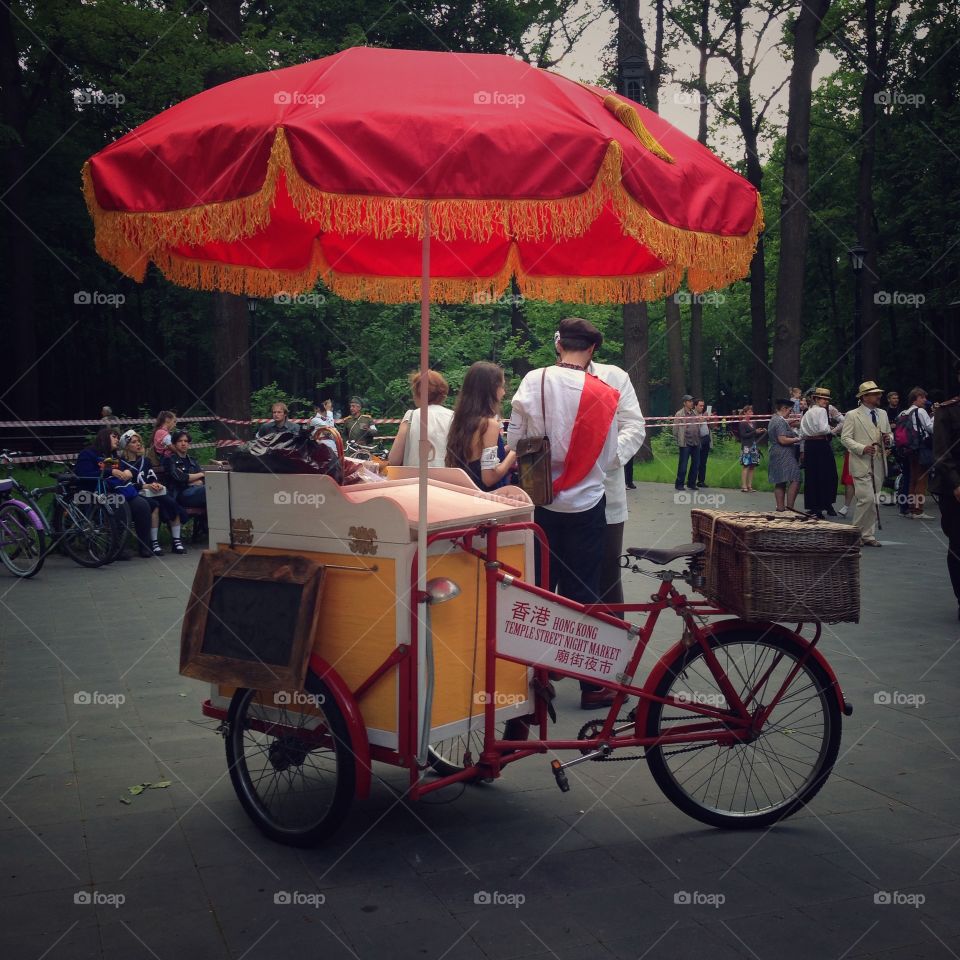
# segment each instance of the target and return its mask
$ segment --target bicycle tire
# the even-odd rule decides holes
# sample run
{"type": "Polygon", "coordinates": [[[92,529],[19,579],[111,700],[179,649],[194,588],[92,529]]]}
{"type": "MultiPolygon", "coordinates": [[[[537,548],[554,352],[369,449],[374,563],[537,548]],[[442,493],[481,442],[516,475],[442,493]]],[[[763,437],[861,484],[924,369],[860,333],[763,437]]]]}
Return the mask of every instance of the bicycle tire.
{"type": "Polygon", "coordinates": [[[21,579],[32,578],[42,568],[46,555],[45,551],[46,541],[44,531],[35,527],[27,511],[17,503],[8,501],[0,505],[0,559],[11,573],[21,579]]]}
{"type": "MultiPolygon", "coordinates": [[[[427,761],[434,772],[441,776],[446,776],[458,773],[465,769],[464,755],[469,749],[473,763],[479,758],[484,746],[484,720],[480,717],[476,728],[471,729],[469,735],[461,735],[436,742],[428,746],[427,761]]],[[[519,723],[511,733],[510,739],[526,739],[529,735],[529,726],[519,723]]],[[[496,739],[508,739],[506,732],[507,721],[498,721],[495,728],[496,739]]]]}
{"type": "Polygon", "coordinates": [[[234,693],[228,716],[228,730],[225,741],[228,770],[239,801],[260,831],[275,841],[297,847],[313,847],[332,834],[345,819],[356,790],[356,767],[346,721],[328,686],[312,673],[308,673],[304,690],[313,697],[309,713],[276,702],[276,694],[241,688],[234,693]],[[313,789],[297,789],[298,778],[305,785],[313,774],[313,789]],[[256,725],[271,724],[270,733],[255,729],[256,725]]]}
{"type": "Polygon", "coordinates": [[[72,503],[69,509],[62,509],[59,518],[62,531],[62,544],[68,556],[80,565],[89,568],[98,568],[109,562],[114,546],[114,536],[113,525],[105,505],[94,502],[81,506],[72,503]]]}
{"type": "MultiPolygon", "coordinates": [[[[711,743],[690,751],[689,744],[653,746],[645,751],[650,771],[661,790],[679,809],[701,822],[724,828],[759,828],[775,823],[793,814],[813,798],[828,778],[838,753],[841,735],[841,713],[832,682],[823,668],[812,656],[799,670],[756,738],[730,747],[711,743]]],[[[804,652],[800,642],[778,633],[740,630],[708,639],[720,665],[741,697],[773,665],[773,671],[756,695],[761,704],[765,694],[773,697],[804,652]],[[775,651],[784,655],[774,667],[775,651]]],[[[673,696],[722,708],[726,702],[699,646],[680,651],[653,691],[659,697],[673,696]]],[[[690,723],[704,718],[679,707],[653,702],[649,706],[646,736],[663,736],[675,722],[690,723]]]]}

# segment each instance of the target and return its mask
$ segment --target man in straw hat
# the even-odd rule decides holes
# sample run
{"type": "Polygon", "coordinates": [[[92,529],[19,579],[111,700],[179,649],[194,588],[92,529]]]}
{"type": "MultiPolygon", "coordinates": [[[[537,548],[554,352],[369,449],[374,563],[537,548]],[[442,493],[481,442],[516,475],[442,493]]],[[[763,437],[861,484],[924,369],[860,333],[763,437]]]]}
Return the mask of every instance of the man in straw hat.
{"type": "Polygon", "coordinates": [[[857,395],[861,405],[845,414],[840,439],[849,452],[849,469],[854,482],[856,500],[853,522],[860,532],[862,546],[878,547],[882,546],[875,536],[878,519],[878,494],[884,481],[886,448],[890,443],[891,432],[886,412],[878,407],[884,391],[873,381],[861,382],[857,395]]]}
{"type": "Polygon", "coordinates": [[[800,434],[803,441],[804,489],[804,503],[807,511],[823,520],[824,512],[831,516],[837,516],[833,506],[837,496],[838,476],[831,442],[833,435],[828,413],[831,398],[829,389],[817,386],[810,393],[810,406],[801,419],[800,434]]]}

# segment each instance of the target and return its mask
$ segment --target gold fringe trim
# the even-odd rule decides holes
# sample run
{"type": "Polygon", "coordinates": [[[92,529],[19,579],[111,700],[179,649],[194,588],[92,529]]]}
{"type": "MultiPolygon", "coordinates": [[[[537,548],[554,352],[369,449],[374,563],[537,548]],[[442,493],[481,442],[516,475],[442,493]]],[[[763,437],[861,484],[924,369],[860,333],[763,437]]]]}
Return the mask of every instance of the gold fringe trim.
{"type": "MultiPolygon", "coordinates": [[[[338,273],[329,267],[317,242],[310,264],[301,271],[282,271],[191,259],[164,252],[157,256],[157,266],[170,281],[194,289],[215,290],[261,298],[303,293],[314,289],[318,281],[342,298],[389,304],[419,302],[421,294],[420,277],[387,277],[338,273]]],[[[549,277],[528,275],[523,269],[515,243],[500,270],[492,277],[458,278],[433,277],[430,281],[430,298],[433,303],[492,305],[502,302],[512,278],[516,277],[521,294],[527,299],[600,304],[659,300],[675,292],[683,280],[683,268],[668,268],[657,273],[639,276],[587,277],[549,277]]]]}
{"type": "Polygon", "coordinates": [[[615,115],[620,122],[629,129],[646,148],[661,159],[669,163],[675,163],[674,158],[662,147],[645,126],[633,105],[611,94],[604,97],[602,102],[604,107],[615,115]]]}
{"type": "MultiPolygon", "coordinates": [[[[270,211],[281,177],[296,209],[307,222],[316,222],[321,230],[386,238],[398,234],[422,238],[424,206],[429,203],[432,234],[447,242],[462,236],[481,241],[504,235],[521,240],[550,236],[558,240],[583,235],[609,202],[625,233],[644,245],[674,270],[688,268],[689,289],[695,293],[723,286],[746,275],[763,223],[762,204],[758,195],[754,224],[744,236],[723,236],[683,229],[658,220],[623,188],[621,180],[622,151],[619,143],[611,140],[593,184],[580,195],[546,200],[432,200],[328,194],[307,183],[294,166],[285,132],[277,128],[262,188],[251,196],[185,210],[155,213],[132,213],[103,210],[98,203],[88,162],[83,169],[83,193],[96,230],[96,251],[134,280],[142,280],[151,259],[175,282],[200,289],[216,289],[259,296],[310,289],[320,273],[328,273],[343,295],[394,303],[419,298],[419,279],[359,278],[332,274],[315,260],[302,271],[281,271],[193,260],[172,255],[170,248],[183,245],[198,246],[211,241],[233,242],[255,234],[270,222],[270,211]],[[416,295],[407,297],[407,283],[416,283],[416,295]]],[[[558,298],[601,303],[599,290],[609,288],[613,302],[630,302],[616,291],[646,288],[646,277],[611,280],[600,278],[528,278],[546,294],[555,289],[558,298]]],[[[475,288],[476,281],[436,278],[430,282],[440,302],[462,302],[475,288]]]]}

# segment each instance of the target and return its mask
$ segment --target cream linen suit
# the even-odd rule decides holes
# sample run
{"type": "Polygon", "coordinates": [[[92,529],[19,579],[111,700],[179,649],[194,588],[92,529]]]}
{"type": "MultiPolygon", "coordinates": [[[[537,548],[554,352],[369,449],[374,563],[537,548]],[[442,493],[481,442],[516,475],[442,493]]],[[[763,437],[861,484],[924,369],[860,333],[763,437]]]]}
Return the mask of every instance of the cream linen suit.
{"type": "Polygon", "coordinates": [[[856,497],[853,524],[859,529],[862,539],[874,539],[877,513],[875,494],[880,492],[885,475],[883,435],[891,433],[886,411],[875,408],[877,423],[872,422],[871,409],[861,404],[846,414],[841,431],[841,441],[849,453],[849,470],[854,480],[856,497]],[[864,447],[873,443],[878,448],[872,457],[863,453],[864,447]]]}

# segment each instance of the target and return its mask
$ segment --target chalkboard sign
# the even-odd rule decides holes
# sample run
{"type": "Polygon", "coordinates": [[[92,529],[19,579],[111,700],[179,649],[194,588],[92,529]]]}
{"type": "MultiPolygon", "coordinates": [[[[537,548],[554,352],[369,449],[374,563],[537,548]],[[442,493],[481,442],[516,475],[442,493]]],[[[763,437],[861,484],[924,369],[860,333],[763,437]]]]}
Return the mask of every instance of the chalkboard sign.
{"type": "Polygon", "coordinates": [[[208,681],[267,690],[302,689],[314,633],[318,622],[324,570],[322,565],[299,555],[256,555],[225,549],[203,552],[182,626],[180,674],[208,681]]]}

